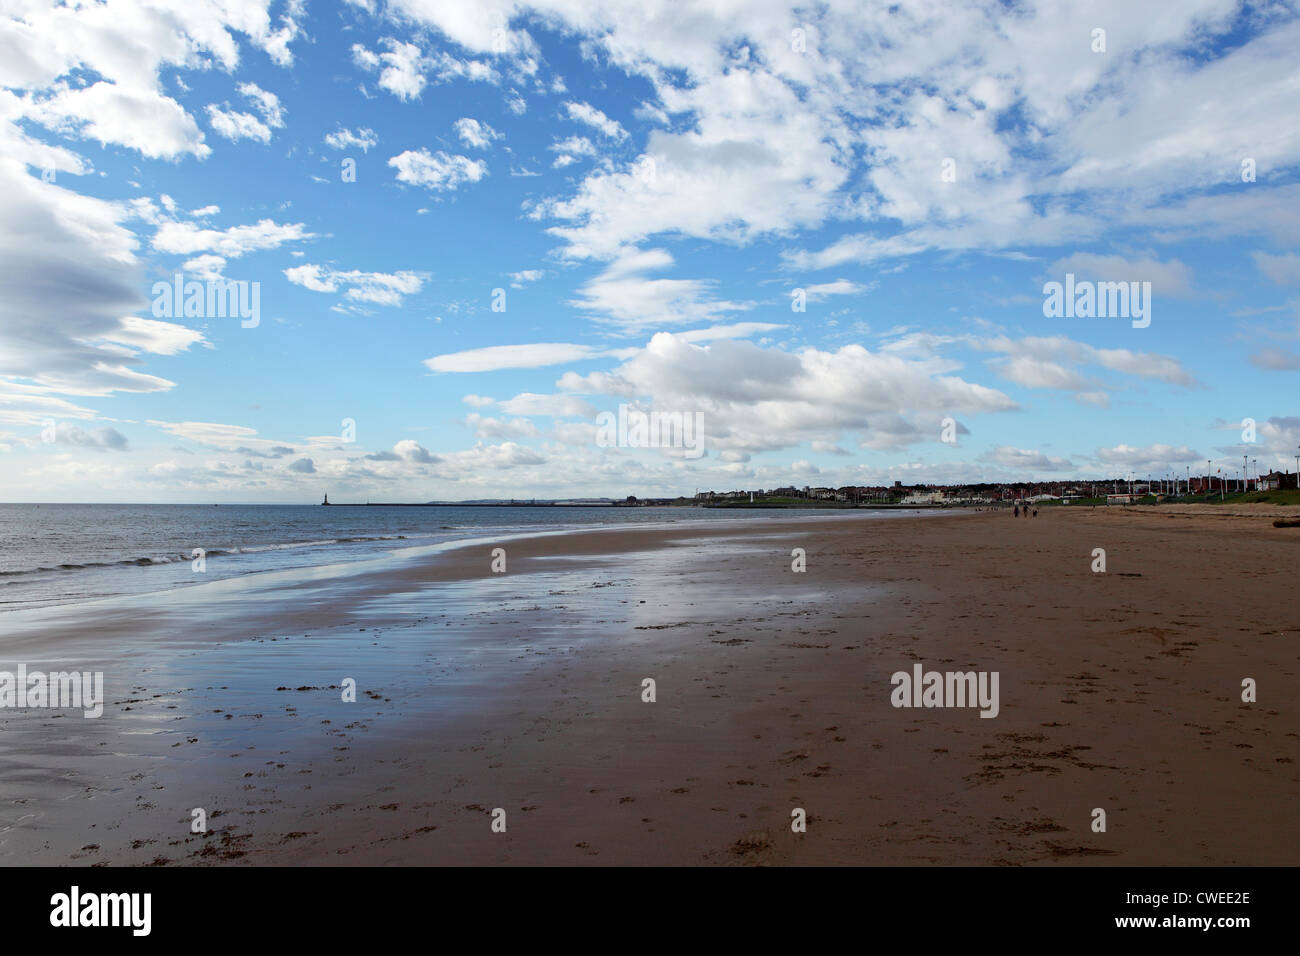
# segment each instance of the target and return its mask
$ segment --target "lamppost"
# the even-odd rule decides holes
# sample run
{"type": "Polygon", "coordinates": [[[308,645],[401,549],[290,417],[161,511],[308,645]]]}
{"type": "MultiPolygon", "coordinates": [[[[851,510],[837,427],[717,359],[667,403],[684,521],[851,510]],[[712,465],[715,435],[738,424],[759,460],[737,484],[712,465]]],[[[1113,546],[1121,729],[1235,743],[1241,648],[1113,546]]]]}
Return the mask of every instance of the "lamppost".
{"type": "Polygon", "coordinates": [[[1210,470],[1211,468],[1211,461],[1207,459],[1207,492],[1212,490],[1212,474],[1210,470]]]}

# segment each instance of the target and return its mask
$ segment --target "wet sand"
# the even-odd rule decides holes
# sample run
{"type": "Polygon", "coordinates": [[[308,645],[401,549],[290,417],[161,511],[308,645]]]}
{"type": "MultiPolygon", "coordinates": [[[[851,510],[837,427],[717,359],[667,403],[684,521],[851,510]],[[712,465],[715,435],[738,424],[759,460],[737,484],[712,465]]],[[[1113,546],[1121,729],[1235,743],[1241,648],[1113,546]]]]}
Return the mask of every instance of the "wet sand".
{"type": "Polygon", "coordinates": [[[104,670],[109,697],[103,717],[86,721],[77,711],[0,710],[0,863],[103,865],[493,864],[1294,865],[1300,861],[1300,714],[1299,531],[1270,525],[1285,509],[1044,509],[1032,520],[999,513],[811,516],[540,536],[506,542],[507,574],[490,573],[492,543],[360,568],[250,576],[153,596],[0,617],[0,665],[104,670]],[[1001,713],[989,720],[971,708],[893,708],[890,675],[920,662],[926,669],[999,672],[1001,713]],[[1258,702],[1241,702],[1242,678],[1258,681],[1258,702]],[[206,810],[208,833],[191,833],[192,808],[206,810]],[[806,549],[807,572],[791,572],[791,549],[806,549]],[[357,702],[341,701],[342,678],[356,679],[357,702]],[[1107,573],[1092,572],[1094,548],[1106,549],[1107,573]],[[795,808],[807,812],[807,832],[790,831],[795,808]],[[1093,808],[1106,810],[1107,832],[1093,832],[1093,808]],[[656,681],[656,702],[642,702],[642,679],[656,681]],[[505,810],[506,832],[492,832],[493,809],[505,810]]]}

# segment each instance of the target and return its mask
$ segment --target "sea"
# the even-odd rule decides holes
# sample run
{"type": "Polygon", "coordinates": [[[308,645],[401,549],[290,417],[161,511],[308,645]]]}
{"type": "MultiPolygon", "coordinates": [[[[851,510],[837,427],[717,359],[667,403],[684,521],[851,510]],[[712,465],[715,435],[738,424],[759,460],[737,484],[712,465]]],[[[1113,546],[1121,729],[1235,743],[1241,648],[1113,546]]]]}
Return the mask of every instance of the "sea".
{"type": "MultiPolygon", "coordinates": [[[[652,525],[703,520],[759,520],[792,516],[785,510],[719,509],[687,507],[497,506],[230,505],[40,504],[0,504],[0,612],[181,588],[234,576],[363,560],[406,549],[476,538],[502,537],[532,530],[551,531],[619,525],[652,525]]],[[[798,513],[834,513],[829,509],[805,509],[798,513]]]]}

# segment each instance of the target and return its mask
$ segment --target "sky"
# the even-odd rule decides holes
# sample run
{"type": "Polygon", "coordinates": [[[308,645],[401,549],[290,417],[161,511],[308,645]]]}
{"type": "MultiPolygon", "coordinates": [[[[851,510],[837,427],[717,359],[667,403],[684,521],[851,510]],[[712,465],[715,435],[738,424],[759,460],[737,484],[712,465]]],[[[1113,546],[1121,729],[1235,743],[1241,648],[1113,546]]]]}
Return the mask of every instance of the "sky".
{"type": "Polygon", "coordinates": [[[692,494],[697,490],[1162,476],[1279,469],[1293,470],[1300,450],[1300,6],[1285,2],[777,2],[773,0],[444,0],[0,2],[0,500],[162,502],[400,501],[692,494]],[[602,427],[622,406],[625,422],[652,412],[699,424],[699,443],[602,427]],[[1052,282],[1083,296],[1101,288],[1098,308],[1050,308],[1052,282]],[[219,308],[228,293],[242,291],[244,312],[219,308]]]}

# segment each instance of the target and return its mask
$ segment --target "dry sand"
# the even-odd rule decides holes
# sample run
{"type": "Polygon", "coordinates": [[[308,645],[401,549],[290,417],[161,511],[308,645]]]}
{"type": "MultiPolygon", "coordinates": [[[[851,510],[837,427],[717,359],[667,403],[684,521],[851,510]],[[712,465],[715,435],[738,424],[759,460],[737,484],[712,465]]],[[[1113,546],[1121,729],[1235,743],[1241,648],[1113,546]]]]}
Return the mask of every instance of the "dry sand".
{"type": "Polygon", "coordinates": [[[0,864],[707,864],[1294,865],[1300,861],[1300,623],[1297,619],[1300,531],[1270,526],[1282,509],[1160,509],[1045,509],[1030,520],[992,512],[880,518],[853,512],[829,520],[791,513],[706,528],[683,523],[656,530],[607,530],[509,541],[507,575],[488,573],[490,544],[368,569],[256,576],[154,596],[2,618],[4,666],[49,662],[105,671],[110,700],[102,719],[51,711],[0,711],[0,864]],[[999,672],[1000,715],[983,720],[976,709],[894,709],[889,676],[919,661],[926,669],[999,672]],[[343,704],[337,684],[355,677],[359,700],[343,704]],[[191,809],[206,810],[208,833],[190,833],[191,809]],[[1258,681],[1258,703],[1240,700],[1244,677],[1258,681]],[[807,572],[790,571],[794,547],[807,550],[807,572]],[[793,809],[807,811],[807,833],[791,832],[793,809]],[[1107,573],[1092,573],[1094,548],[1106,549],[1107,573]],[[656,680],[657,702],[641,701],[643,678],[656,680]],[[506,810],[506,833],[491,831],[492,809],[506,810]],[[1093,808],[1106,810],[1107,832],[1092,832],[1093,808]]]}

